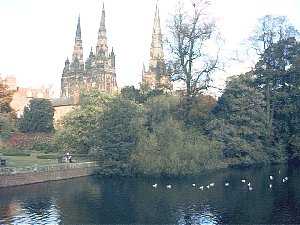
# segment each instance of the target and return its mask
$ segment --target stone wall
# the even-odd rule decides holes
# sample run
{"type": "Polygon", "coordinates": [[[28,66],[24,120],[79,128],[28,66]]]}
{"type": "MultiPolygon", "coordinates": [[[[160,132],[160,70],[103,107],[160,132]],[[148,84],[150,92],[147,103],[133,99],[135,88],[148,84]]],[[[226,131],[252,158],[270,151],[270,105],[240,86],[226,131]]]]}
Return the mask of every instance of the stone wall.
{"type": "Polygon", "coordinates": [[[79,177],[88,176],[95,174],[95,170],[97,169],[97,162],[87,162],[83,163],[69,163],[46,166],[33,167],[27,170],[21,171],[23,170],[17,171],[11,168],[4,168],[0,170],[0,187],[6,187],[23,185],[51,181],[61,180],[79,177]]]}

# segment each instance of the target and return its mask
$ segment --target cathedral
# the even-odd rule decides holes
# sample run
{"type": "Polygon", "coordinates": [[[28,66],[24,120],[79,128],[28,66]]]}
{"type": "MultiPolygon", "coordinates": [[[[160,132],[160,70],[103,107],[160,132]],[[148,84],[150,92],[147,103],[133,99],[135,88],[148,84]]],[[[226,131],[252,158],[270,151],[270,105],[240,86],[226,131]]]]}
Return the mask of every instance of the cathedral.
{"type": "Polygon", "coordinates": [[[155,13],[153,29],[152,34],[152,39],[150,51],[150,55],[149,68],[147,71],[143,65],[142,78],[142,87],[153,89],[162,89],[170,91],[172,90],[172,86],[167,68],[165,63],[163,47],[162,34],[160,22],[159,9],[157,4],[155,13]]]}
{"type": "Polygon", "coordinates": [[[61,97],[64,98],[78,97],[81,90],[86,90],[95,89],[111,94],[118,93],[118,88],[116,79],[115,64],[115,54],[113,48],[109,51],[108,47],[106,31],[105,20],[105,14],[104,3],[103,5],[101,19],[98,34],[98,38],[95,53],[92,48],[89,55],[85,63],[83,57],[83,46],[81,36],[81,32],[80,17],[78,17],[74,48],[71,61],[67,58],[63,71],[61,82],[61,97]]]}

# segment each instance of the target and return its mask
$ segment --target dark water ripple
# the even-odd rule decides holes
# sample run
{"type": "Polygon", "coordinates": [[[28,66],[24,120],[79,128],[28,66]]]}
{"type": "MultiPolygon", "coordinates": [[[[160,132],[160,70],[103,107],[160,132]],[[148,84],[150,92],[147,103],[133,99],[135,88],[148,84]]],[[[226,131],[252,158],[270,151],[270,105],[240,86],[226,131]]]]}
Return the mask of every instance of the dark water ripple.
{"type": "Polygon", "coordinates": [[[192,224],[300,224],[300,168],[281,166],[269,167],[243,170],[230,170],[220,171],[196,178],[163,180],[157,179],[102,179],[95,177],[84,178],[4,189],[0,189],[0,224],[128,224],[177,224],[181,225],[192,224]],[[215,182],[215,187],[206,188],[202,191],[197,188],[201,185],[205,186],[215,182]],[[289,180],[283,184],[282,179],[287,175],[289,180]],[[250,182],[253,190],[249,191],[247,183],[250,182]],[[159,184],[155,190],[151,185],[155,183],[159,184]],[[166,184],[172,184],[172,189],[167,189],[166,184]],[[225,182],[230,182],[229,186],[225,187],[225,182]],[[270,175],[274,176],[274,180],[269,179],[270,175]],[[246,179],[246,183],[242,183],[241,179],[246,179]],[[193,182],[198,187],[192,187],[193,182]],[[268,188],[271,183],[273,188],[268,188]]]}

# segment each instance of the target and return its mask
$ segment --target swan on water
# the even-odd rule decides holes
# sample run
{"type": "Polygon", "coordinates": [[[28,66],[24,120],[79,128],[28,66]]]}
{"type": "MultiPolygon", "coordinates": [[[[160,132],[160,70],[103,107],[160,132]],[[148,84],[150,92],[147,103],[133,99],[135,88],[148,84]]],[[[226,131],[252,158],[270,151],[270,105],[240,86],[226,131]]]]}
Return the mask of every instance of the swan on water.
{"type": "Polygon", "coordinates": [[[166,187],[167,189],[171,189],[173,187],[171,185],[167,185],[166,187]]]}
{"type": "Polygon", "coordinates": [[[247,185],[248,185],[249,188],[251,185],[250,181],[247,185]]]}
{"type": "Polygon", "coordinates": [[[209,186],[213,187],[215,184],[216,183],[211,183],[209,186]]]}
{"type": "Polygon", "coordinates": [[[250,185],[249,190],[250,191],[254,190],[253,189],[250,185]]]}
{"type": "Polygon", "coordinates": [[[247,181],[244,179],[242,179],[241,182],[244,183],[247,181]]]}
{"type": "Polygon", "coordinates": [[[205,186],[207,187],[208,190],[210,187],[210,185],[205,186]]]}
{"type": "Polygon", "coordinates": [[[152,186],[153,188],[157,188],[157,184],[153,184],[152,186]]]}
{"type": "Polygon", "coordinates": [[[202,186],[200,186],[199,189],[202,190],[205,188],[202,186]]]}
{"type": "Polygon", "coordinates": [[[193,183],[192,186],[195,187],[196,187],[196,184],[193,183]]]}
{"type": "Polygon", "coordinates": [[[229,186],[229,183],[227,182],[226,181],[225,186],[229,186]]]}
{"type": "Polygon", "coordinates": [[[269,184],[269,188],[272,188],[272,184],[269,184]]]}
{"type": "Polygon", "coordinates": [[[273,176],[269,176],[270,180],[273,180],[274,179],[273,176]]]}

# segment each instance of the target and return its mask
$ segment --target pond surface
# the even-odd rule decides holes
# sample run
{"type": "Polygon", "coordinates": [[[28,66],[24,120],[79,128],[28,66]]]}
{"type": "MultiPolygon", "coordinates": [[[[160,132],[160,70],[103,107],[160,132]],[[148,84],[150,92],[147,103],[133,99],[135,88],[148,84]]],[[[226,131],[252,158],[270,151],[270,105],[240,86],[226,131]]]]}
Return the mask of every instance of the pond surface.
{"type": "Polygon", "coordinates": [[[0,189],[0,224],[134,224],[248,224],[300,224],[300,168],[290,168],[283,166],[273,166],[269,167],[243,170],[229,170],[216,172],[196,178],[163,180],[155,179],[102,179],[95,177],[80,178],[71,180],[24,186],[5,189],[0,189]],[[171,189],[165,188],[168,183],[172,185],[171,189]],[[151,186],[157,182],[157,189],[151,186]],[[205,186],[215,183],[209,189],[205,186]],[[249,191],[248,181],[253,190],[249,191]],[[284,182],[282,180],[287,176],[288,180],[284,182]],[[204,191],[198,188],[203,185],[204,191]],[[229,186],[225,186],[225,182],[229,182],[229,186]],[[240,180],[246,179],[245,184],[240,180]],[[274,180],[269,180],[272,175],[274,180]]]}

